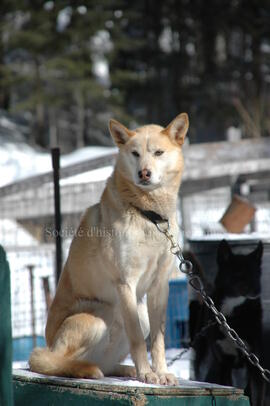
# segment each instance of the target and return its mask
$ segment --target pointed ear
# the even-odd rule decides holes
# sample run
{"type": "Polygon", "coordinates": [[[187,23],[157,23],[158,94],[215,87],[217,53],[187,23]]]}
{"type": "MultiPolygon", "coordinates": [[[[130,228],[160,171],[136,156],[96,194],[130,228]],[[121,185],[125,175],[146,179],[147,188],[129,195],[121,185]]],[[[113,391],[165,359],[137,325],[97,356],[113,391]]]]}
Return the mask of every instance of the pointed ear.
{"type": "Polygon", "coordinates": [[[262,241],[259,241],[259,242],[255,250],[250,254],[248,254],[257,260],[257,261],[261,261],[263,253],[263,246],[262,241]]]}
{"type": "Polygon", "coordinates": [[[187,113],[180,113],[162,132],[167,135],[175,142],[179,145],[183,145],[185,137],[189,127],[189,121],[187,113]]]}
{"type": "Polygon", "coordinates": [[[109,129],[112,137],[115,143],[118,147],[125,144],[134,134],[134,132],[128,129],[123,125],[116,120],[112,119],[109,122],[109,129]]]}
{"type": "Polygon", "coordinates": [[[230,247],[228,243],[224,238],[220,243],[218,247],[217,255],[217,259],[219,263],[226,262],[229,260],[232,255],[232,252],[230,247]]]}

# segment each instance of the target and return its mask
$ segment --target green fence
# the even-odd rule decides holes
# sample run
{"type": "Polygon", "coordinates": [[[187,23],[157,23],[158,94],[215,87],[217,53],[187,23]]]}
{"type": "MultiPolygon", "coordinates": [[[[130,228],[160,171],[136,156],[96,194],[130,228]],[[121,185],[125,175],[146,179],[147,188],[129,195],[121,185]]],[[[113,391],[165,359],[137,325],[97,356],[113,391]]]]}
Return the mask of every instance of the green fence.
{"type": "Polygon", "coordinates": [[[5,253],[2,247],[0,245],[0,406],[13,406],[12,383],[12,349],[11,342],[12,344],[11,331],[11,315],[10,292],[10,272],[8,262],[7,262],[5,253]]]}

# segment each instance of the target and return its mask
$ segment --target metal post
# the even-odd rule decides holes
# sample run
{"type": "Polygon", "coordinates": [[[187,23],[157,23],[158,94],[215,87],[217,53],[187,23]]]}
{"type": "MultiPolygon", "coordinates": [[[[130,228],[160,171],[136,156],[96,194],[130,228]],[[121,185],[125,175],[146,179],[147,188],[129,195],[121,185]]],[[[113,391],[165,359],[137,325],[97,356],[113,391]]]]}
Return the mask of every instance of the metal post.
{"type": "Polygon", "coordinates": [[[56,283],[58,283],[60,277],[62,266],[62,249],[61,226],[61,217],[60,194],[59,180],[60,158],[60,148],[52,148],[51,150],[54,179],[54,198],[55,220],[55,229],[56,237],[55,241],[56,247],[56,283]]]}
{"type": "Polygon", "coordinates": [[[50,306],[52,302],[52,296],[50,290],[49,282],[49,278],[47,277],[42,277],[43,288],[45,296],[46,306],[47,313],[48,313],[50,306]]]}
{"type": "Polygon", "coordinates": [[[34,274],[33,276],[34,265],[28,265],[27,267],[29,271],[30,285],[30,290],[31,314],[31,319],[32,331],[33,343],[33,347],[36,347],[37,343],[36,329],[35,310],[34,291],[34,274]]]}

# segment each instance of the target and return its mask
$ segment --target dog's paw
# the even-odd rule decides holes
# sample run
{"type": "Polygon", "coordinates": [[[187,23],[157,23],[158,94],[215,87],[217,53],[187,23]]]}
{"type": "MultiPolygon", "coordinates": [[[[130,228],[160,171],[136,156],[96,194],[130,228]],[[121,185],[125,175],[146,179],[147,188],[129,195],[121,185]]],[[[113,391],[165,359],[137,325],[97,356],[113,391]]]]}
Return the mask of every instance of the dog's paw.
{"type": "Polygon", "coordinates": [[[167,373],[162,373],[158,374],[161,386],[162,385],[164,385],[175,386],[179,384],[178,379],[174,374],[166,372],[167,373]]]}
{"type": "Polygon", "coordinates": [[[137,378],[139,380],[142,382],[150,384],[159,384],[160,382],[159,378],[157,374],[151,371],[150,372],[142,373],[139,374],[137,378]]]}
{"type": "Polygon", "coordinates": [[[137,377],[136,368],[132,366],[119,364],[115,366],[113,370],[110,374],[113,376],[126,377],[130,377],[135,378],[137,377]]]}

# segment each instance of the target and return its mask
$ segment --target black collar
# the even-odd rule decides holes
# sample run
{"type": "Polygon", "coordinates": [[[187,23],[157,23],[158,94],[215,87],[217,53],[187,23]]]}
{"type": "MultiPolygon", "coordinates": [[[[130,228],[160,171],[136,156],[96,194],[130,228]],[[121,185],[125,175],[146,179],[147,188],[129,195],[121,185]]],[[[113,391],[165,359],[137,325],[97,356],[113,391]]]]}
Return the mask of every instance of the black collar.
{"type": "Polygon", "coordinates": [[[159,223],[163,222],[167,222],[168,224],[168,219],[167,219],[163,217],[159,214],[153,211],[149,210],[144,210],[140,208],[136,207],[138,206],[132,206],[134,207],[146,218],[154,224],[156,225],[159,223]]]}

